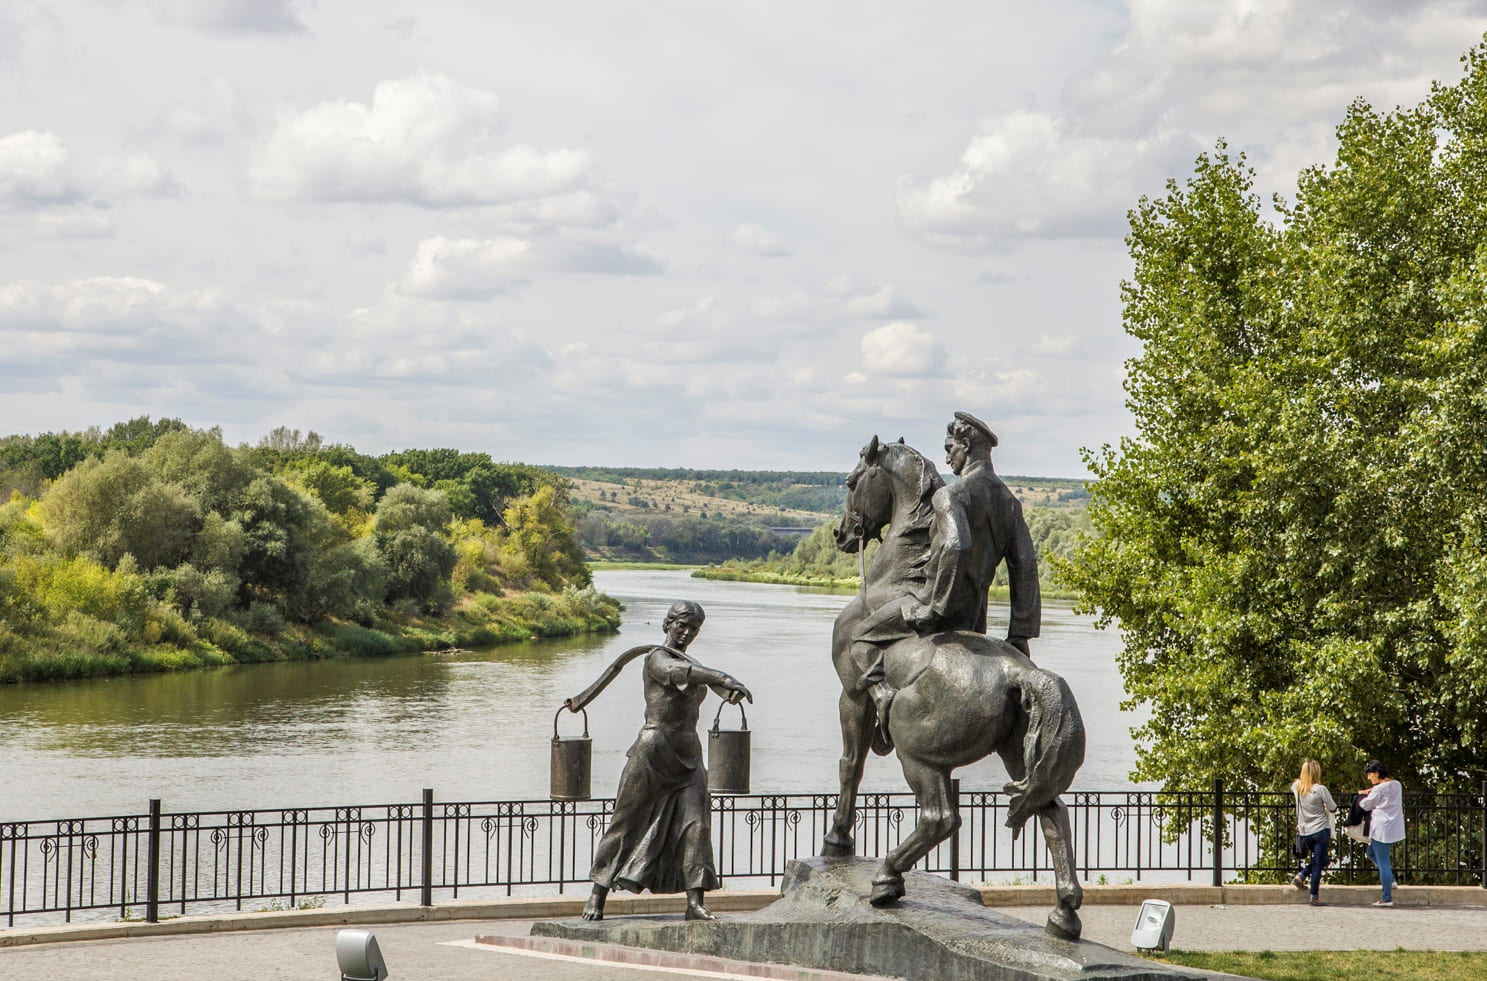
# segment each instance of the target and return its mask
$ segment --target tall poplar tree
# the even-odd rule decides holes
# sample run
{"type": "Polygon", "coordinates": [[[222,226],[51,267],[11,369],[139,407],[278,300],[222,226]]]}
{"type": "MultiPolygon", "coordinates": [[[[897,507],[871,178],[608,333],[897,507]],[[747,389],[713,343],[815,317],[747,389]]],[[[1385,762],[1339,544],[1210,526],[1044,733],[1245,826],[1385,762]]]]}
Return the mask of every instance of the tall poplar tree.
{"type": "Polygon", "coordinates": [[[1295,201],[1264,209],[1248,164],[1222,144],[1198,160],[1193,176],[1133,210],[1128,244],[1135,270],[1122,289],[1125,330],[1143,344],[1125,383],[1138,435],[1087,456],[1094,474],[1090,514],[1099,536],[1087,539],[1062,570],[1090,609],[1125,632],[1120,665],[1132,703],[1145,708],[1136,776],[1176,790],[1204,787],[1217,776],[1233,787],[1277,788],[1312,756],[1347,789],[1366,758],[1381,758],[1414,790],[1471,790],[1487,778],[1487,173],[1487,48],[1469,51],[1460,83],[1436,86],[1421,105],[1384,112],[1355,101],[1339,127],[1336,159],[1301,174],[1295,201]]]}

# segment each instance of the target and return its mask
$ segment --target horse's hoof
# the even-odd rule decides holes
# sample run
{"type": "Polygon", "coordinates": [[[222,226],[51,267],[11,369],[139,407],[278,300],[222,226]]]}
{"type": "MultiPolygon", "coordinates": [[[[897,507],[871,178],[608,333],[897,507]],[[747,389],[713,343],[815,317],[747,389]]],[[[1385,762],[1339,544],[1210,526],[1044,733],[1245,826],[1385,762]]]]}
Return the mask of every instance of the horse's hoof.
{"type": "Polygon", "coordinates": [[[847,858],[855,855],[855,841],[850,837],[840,838],[828,833],[823,840],[820,853],[821,857],[830,858],[847,858]]]}
{"type": "Polygon", "coordinates": [[[1048,917],[1045,928],[1045,932],[1056,938],[1072,941],[1080,939],[1082,931],[1082,924],[1076,912],[1072,909],[1061,905],[1055,908],[1048,917]]]}
{"type": "Polygon", "coordinates": [[[882,907],[889,906],[895,903],[905,895],[904,881],[901,875],[895,875],[888,878],[873,880],[873,886],[869,900],[874,907],[882,907]]]}

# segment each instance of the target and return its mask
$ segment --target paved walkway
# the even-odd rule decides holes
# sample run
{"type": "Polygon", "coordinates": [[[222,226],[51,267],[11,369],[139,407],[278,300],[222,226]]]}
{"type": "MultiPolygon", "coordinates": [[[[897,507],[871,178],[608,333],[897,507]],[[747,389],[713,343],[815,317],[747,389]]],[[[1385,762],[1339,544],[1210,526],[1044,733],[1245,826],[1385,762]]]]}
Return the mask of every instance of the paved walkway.
{"type": "MultiPolygon", "coordinates": [[[[248,981],[337,979],[334,938],[341,925],[47,943],[0,948],[0,977],[10,981],[248,981]]],[[[1176,906],[1174,947],[1193,950],[1417,949],[1426,950],[1487,950],[1487,906],[1374,907],[1339,904],[1321,908],[1290,904],[1182,905],[1176,906]]],[[[526,934],[532,921],[515,918],[370,924],[389,967],[391,981],[547,981],[676,981],[678,977],[718,978],[711,975],[539,957],[470,943],[477,934],[526,934]]],[[[1134,905],[1088,905],[1081,911],[1087,938],[1127,952],[1136,909],[1134,905]]],[[[1043,906],[1001,907],[1001,912],[1040,924],[1048,911],[1043,906]]]]}

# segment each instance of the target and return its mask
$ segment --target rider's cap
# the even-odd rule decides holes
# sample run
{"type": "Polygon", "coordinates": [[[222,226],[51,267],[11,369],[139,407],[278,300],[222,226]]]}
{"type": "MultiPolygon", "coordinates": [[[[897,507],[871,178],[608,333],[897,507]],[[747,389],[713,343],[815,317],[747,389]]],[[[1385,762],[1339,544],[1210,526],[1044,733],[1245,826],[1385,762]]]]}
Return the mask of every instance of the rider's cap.
{"type": "MultiPolygon", "coordinates": [[[[955,411],[954,416],[957,421],[981,432],[989,441],[990,447],[996,447],[999,439],[986,423],[969,413],[961,411],[955,411]]],[[[953,433],[954,424],[951,427],[953,433]]]]}

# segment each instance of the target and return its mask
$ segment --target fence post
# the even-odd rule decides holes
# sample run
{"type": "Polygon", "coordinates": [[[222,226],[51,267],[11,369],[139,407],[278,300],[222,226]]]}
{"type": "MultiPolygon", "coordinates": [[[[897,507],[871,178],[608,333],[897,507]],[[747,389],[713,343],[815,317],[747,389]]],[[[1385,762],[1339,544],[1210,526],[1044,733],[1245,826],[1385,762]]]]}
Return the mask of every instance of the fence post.
{"type": "Polygon", "coordinates": [[[950,801],[953,813],[956,817],[955,828],[950,841],[950,880],[959,882],[960,878],[960,822],[959,822],[961,786],[959,778],[952,778],[951,783],[950,801]]]}
{"type": "Polygon", "coordinates": [[[1213,782],[1212,819],[1212,886],[1222,887],[1223,800],[1223,780],[1216,777],[1213,782]]]}
{"type": "Polygon", "coordinates": [[[1487,780],[1483,780],[1481,788],[1482,792],[1481,850],[1482,887],[1487,890],[1487,780]]]}
{"type": "Polygon", "coordinates": [[[147,851],[147,868],[146,921],[152,923],[159,922],[159,889],[161,814],[161,799],[149,799],[147,851]]]}
{"type": "Polygon", "coordinates": [[[433,788],[424,788],[423,792],[422,809],[422,866],[421,905],[427,907],[432,906],[432,859],[433,837],[433,788]]]}

